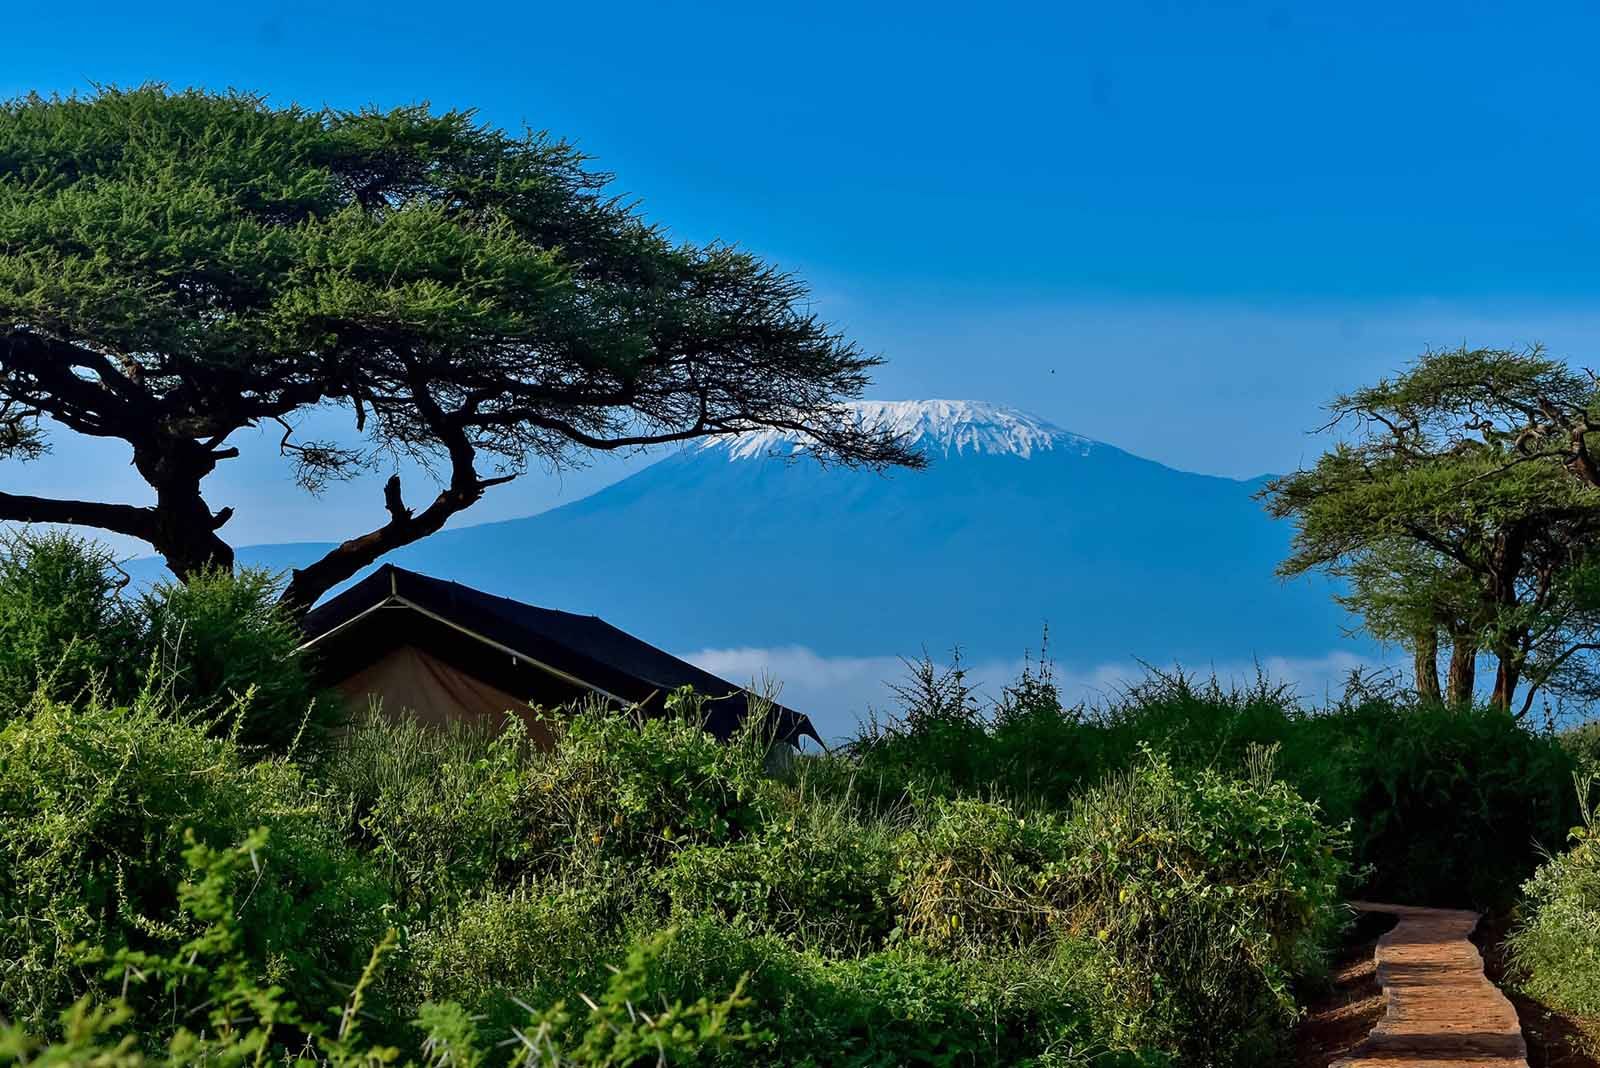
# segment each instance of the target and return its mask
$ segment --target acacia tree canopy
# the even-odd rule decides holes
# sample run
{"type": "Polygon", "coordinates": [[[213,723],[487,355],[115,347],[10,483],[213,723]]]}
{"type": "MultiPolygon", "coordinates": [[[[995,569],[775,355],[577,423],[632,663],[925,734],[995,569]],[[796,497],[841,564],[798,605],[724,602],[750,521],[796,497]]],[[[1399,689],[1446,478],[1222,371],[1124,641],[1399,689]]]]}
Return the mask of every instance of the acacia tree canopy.
{"type": "Polygon", "coordinates": [[[535,132],[513,135],[479,124],[469,112],[434,113],[425,106],[353,112],[270,106],[261,96],[143,88],[68,99],[31,96],[0,104],[0,454],[32,458],[48,447],[46,427],[126,442],[157,500],[153,506],[0,494],[0,519],[90,525],[148,541],[180,578],[234,558],[219,532],[233,512],[207,503],[200,484],[221,463],[238,455],[229,436],[265,422],[284,426],[282,451],[308,490],[402,457],[437,470],[441,487],[419,510],[407,503],[397,475],[384,487],[388,519],[292,574],[284,599],[301,608],[392,549],[424,537],[536,460],[559,466],[580,462],[588,450],[618,450],[776,426],[810,436],[819,459],[873,468],[921,462],[884,427],[859,425],[843,401],[859,396],[877,362],[807,311],[802,282],[727,244],[680,244],[640,217],[570,145],[535,132]],[[347,412],[359,445],[295,440],[296,416],[321,405],[347,412]]]}
{"type": "Polygon", "coordinates": [[[1380,638],[1404,640],[1418,656],[1419,690],[1437,692],[1428,652],[1442,630],[1453,648],[1451,697],[1470,698],[1472,662],[1481,647],[1497,659],[1492,703],[1511,710],[1518,686],[1527,683],[1523,713],[1541,686],[1590,693],[1600,681],[1593,654],[1600,651],[1600,559],[1592,549],[1600,530],[1600,491],[1582,475],[1573,440],[1541,411],[1583,412],[1593,399],[1593,383],[1539,353],[1464,349],[1425,355],[1404,373],[1334,400],[1334,423],[1351,423],[1354,434],[1307,469],[1273,481],[1265,492],[1270,512],[1297,521],[1293,553],[1279,569],[1286,575],[1322,569],[1351,580],[1344,604],[1363,615],[1367,629],[1380,638]]]}

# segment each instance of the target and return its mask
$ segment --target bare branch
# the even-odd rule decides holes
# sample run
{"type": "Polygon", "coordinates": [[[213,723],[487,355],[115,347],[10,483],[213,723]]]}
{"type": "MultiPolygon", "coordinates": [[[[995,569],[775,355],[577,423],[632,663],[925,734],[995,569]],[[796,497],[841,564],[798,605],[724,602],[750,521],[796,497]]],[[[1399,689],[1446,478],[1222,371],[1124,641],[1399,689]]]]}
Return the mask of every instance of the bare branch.
{"type": "Polygon", "coordinates": [[[0,492],[0,520],[23,522],[89,526],[130,536],[154,543],[158,528],[157,517],[155,509],[131,505],[46,498],[0,492]]]}

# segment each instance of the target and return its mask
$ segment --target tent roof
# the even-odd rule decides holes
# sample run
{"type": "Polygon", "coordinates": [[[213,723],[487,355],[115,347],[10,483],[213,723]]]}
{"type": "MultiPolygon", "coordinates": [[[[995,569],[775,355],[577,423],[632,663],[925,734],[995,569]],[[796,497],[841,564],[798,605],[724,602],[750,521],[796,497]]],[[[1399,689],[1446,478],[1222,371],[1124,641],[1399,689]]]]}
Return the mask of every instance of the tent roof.
{"type": "MultiPolygon", "coordinates": [[[[537,607],[386,564],[365,579],[311,611],[303,621],[306,648],[326,648],[349,630],[380,626],[408,639],[429,632],[409,625],[394,613],[374,610],[401,606],[582,688],[625,703],[643,702],[688,684],[706,697],[707,728],[719,737],[730,737],[749,713],[747,691],[624,632],[599,618],[537,607]]],[[[774,706],[779,738],[795,742],[802,735],[821,741],[808,717],[781,706],[774,706]]]]}

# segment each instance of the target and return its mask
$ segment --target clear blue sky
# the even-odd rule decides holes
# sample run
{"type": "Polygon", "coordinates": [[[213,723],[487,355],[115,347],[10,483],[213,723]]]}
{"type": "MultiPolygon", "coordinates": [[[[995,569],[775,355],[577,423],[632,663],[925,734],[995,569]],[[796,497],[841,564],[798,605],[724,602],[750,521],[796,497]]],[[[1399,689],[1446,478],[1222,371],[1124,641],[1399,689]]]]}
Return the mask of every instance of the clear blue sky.
{"type": "MultiPolygon", "coordinates": [[[[1546,343],[1579,363],[1600,364],[1594,329],[1600,319],[1600,145],[1593,124],[1600,93],[1600,8],[1576,4],[1211,4],[452,4],[303,2],[261,4],[46,4],[10,10],[0,55],[0,94],[82,90],[97,82],[247,87],[304,104],[476,106],[490,122],[545,128],[579,142],[681,238],[737,240],[811,279],[822,312],[891,360],[872,393],[879,396],[969,396],[1019,405],[1072,429],[1184,468],[1242,476],[1291,467],[1318,447],[1303,435],[1330,394],[1397,366],[1424,345],[1546,343]]],[[[347,506],[379,519],[377,500],[354,494],[314,507],[297,500],[263,455],[222,476],[216,504],[241,503],[231,535],[253,541],[349,533],[347,506]]],[[[2,473],[14,489],[72,479],[139,496],[115,455],[62,445],[48,467],[2,473]]],[[[535,479],[501,493],[474,518],[526,513],[613,476],[611,467],[559,481],[535,479]]]]}

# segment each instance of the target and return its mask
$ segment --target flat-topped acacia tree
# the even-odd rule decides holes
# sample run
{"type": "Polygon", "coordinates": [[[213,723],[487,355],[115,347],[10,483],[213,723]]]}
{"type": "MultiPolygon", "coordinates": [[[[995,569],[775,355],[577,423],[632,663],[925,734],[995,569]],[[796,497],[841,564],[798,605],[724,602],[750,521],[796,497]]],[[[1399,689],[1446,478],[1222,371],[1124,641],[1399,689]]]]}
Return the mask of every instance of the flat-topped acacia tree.
{"type": "Polygon", "coordinates": [[[0,519],[91,526],[148,541],[180,579],[234,559],[220,532],[233,510],[208,504],[201,481],[238,451],[229,436],[264,423],[283,424],[282,452],[309,491],[378,463],[414,459],[439,472],[437,492],[418,510],[406,503],[397,474],[384,487],[387,520],[290,575],[284,601],[299,610],[389,551],[429,535],[536,459],[557,465],[579,462],[588,450],[620,450],[773,426],[810,435],[822,460],[875,468],[920,462],[887,429],[856,423],[842,401],[859,396],[877,361],[807,311],[804,284],[734,246],[678,244],[605,189],[610,182],[569,145],[536,133],[513,136],[457,111],[435,114],[425,106],[355,112],[272,106],[260,96],[148,87],[68,99],[31,96],[0,105],[0,454],[32,458],[47,449],[47,429],[122,440],[156,497],[153,506],[0,493],[0,519]],[[350,443],[295,440],[296,417],[317,406],[338,406],[352,419],[350,443]]]}

